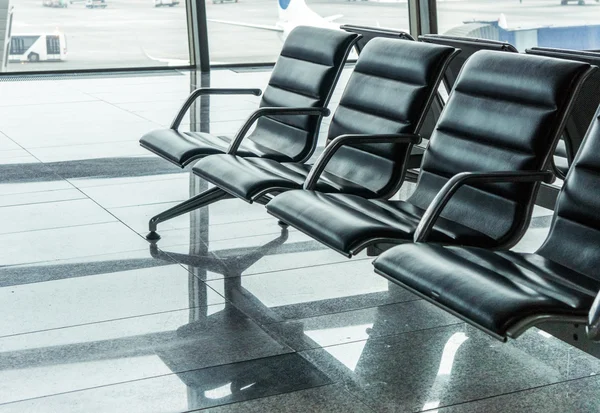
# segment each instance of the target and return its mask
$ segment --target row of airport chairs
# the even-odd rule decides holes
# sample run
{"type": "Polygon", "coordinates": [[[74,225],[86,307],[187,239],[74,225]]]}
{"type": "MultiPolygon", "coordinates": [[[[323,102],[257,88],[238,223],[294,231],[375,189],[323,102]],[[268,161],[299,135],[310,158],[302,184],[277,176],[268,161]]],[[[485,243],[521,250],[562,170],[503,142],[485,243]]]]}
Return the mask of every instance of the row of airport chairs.
{"type": "MultiPolygon", "coordinates": [[[[559,179],[564,179],[597,108],[600,103],[600,72],[592,75],[586,82],[575,103],[555,152],[553,160],[553,170],[559,179]]],[[[443,83],[447,91],[451,90],[465,61],[476,52],[482,50],[491,50],[505,52],[518,53],[517,49],[510,43],[492,40],[438,35],[421,35],[418,40],[426,42],[459,48],[461,52],[450,64],[444,75],[443,83]]],[[[533,47],[524,52],[528,54],[581,61],[600,66],[600,53],[596,51],[584,51],[533,47]]],[[[403,31],[348,25],[341,28],[363,35],[357,43],[356,49],[359,53],[369,40],[378,37],[396,38],[407,40],[416,40],[409,34],[403,31]]],[[[443,99],[439,96],[433,104],[426,122],[421,131],[421,135],[426,139],[434,128],[444,103],[443,99]]],[[[420,164],[420,160],[417,156],[413,163],[420,164]]]]}
{"type": "MultiPolygon", "coordinates": [[[[598,339],[600,277],[596,271],[600,264],[600,222],[595,213],[600,203],[600,129],[600,110],[596,112],[583,144],[567,173],[547,241],[534,255],[506,252],[525,234],[541,182],[552,182],[554,175],[550,169],[554,150],[589,79],[598,73],[596,67],[582,60],[483,50],[472,53],[454,72],[448,70],[464,51],[433,38],[420,42],[377,37],[360,46],[360,34],[301,26],[289,34],[259,106],[233,139],[196,132],[177,131],[183,115],[180,111],[170,129],[151,132],[140,139],[143,146],[181,166],[199,159],[191,171],[216,186],[151,219],[149,240],[157,240],[156,224],[194,209],[231,197],[266,204],[267,211],[286,226],[290,225],[349,258],[368,247],[378,252],[400,243],[375,259],[376,272],[500,339],[515,338],[528,328],[547,322],[587,325],[590,339],[598,339]],[[389,200],[404,180],[414,146],[421,142],[421,132],[443,77],[451,92],[424,148],[416,191],[405,201],[389,200]],[[358,43],[361,52],[330,124],[326,149],[312,166],[305,163],[315,150],[318,128],[348,53],[358,43]]],[[[185,113],[194,98],[205,93],[258,93],[255,89],[196,90],[181,110],[185,113]]],[[[469,40],[477,47],[485,43],[469,40]]]]}

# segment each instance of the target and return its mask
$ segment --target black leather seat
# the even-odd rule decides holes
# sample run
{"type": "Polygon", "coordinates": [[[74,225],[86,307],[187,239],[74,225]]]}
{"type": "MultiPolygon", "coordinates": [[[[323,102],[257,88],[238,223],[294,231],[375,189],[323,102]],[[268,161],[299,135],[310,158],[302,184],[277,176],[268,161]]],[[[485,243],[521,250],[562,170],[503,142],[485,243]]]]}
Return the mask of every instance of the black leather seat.
{"type": "MultiPolygon", "coordinates": [[[[482,50],[488,50],[504,52],[517,52],[516,48],[509,43],[485,39],[472,38],[442,35],[420,35],[419,40],[426,43],[443,45],[461,50],[459,54],[449,65],[444,75],[443,80],[444,86],[448,92],[453,88],[459,73],[468,58],[472,56],[475,52],[482,50]]],[[[426,120],[421,132],[423,139],[429,139],[439,118],[444,105],[444,99],[439,95],[432,105],[426,118],[426,120]]],[[[412,163],[408,166],[411,168],[418,168],[422,162],[422,158],[426,144],[422,144],[413,149],[412,163]]]]}
{"type": "MultiPolygon", "coordinates": [[[[290,32],[284,44],[260,103],[260,107],[279,108],[322,108],[326,107],[347,56],[359,36],[348,32],[312,27],[299,26],[290,32]]],[[[258,118],[255,130],[244,138],[238,152],[241,156],[268,157],[282,161],[301,161],[309,158],[314,150],[323,113],[314,110],[311,117],[306,113],[301,116],[278,116],[271,114],[258,118]]],[[[197,159],[208,155],[227,152],[232,139],[224,136],[216,136],[199,132],[178,132],[179,120],[169,129],[163,129],[150,132],[140,139],[141,146],[182,167],[197,159]]],[[[203,89],[191,94],[196,97],[202,94],[260,94],[260,90],[252,89],[203,89]]],[[[178,119],[184,115],[191,102],[183,107],[178,119]]]]}
{"type": "MultiPolygon", "coordinates": [[[[284,162],[303,162],[310,158],[316,147],[322,117],[330,113],[326,107],[330,99],[347,57],[359,35],[343,31],[313,27],[299,26],[292,30],[286,39],[260,103],[260,107],[246,121],[234,138],[199,132],[180,132],[178,128],[187,111],[198,97],[205,94],[255,94],[260,95],[261,91],[256,89],[197,89],[188,98],[169,129],[155,130],[140,138],[140,145],[182,168],[195,160],[211,155],[229,153],[245,157],[266,158],[284,162]],[[255,123],[254,131],[248,133],[255,123]]],[[[156,240],[160,238],[156,231],[158,223],[163,222],[206,205],[225,196],[218,191],[210,190],[158,214],[150,219],[147,240],[156,240]]]]}
{"type": "Polygon", "coordinates": [[[421,168],[419,181],[413,194],[405,201],[367,200],[354,195],[332,194],[294,190],[279,195],[267,204],[267,210],[274,216],[343,254],[350,256],[373,244],[399,243],[410,242],[416,234],[422,218],[439,215],[434,199],[456,192],[441,212],[441,218],[434,227],[419,230],[419,234],[431,231],[431,239],[439,242],[495,248],[510,247],[520,239],[527,227],[540,181],[551,179],[551,173],[545,171],[575,96],[583,82],[592,70],[589,64],[520,54],[481,51],[474,54],[464,66],[428,145],[421,168]]]}
{"type": "MultiPolygon", "coordinates": [[[[579,95],[574,103],[574,107],[568,120],[564,131],[563,138],[560,142],[555,152],[554,161],[555,171],[558,177],[564,180],[568,170],[581,144],[587,130],[593,119],[596,109],[600,104],[600,71],[597,71],[588,78],[583,86],[579,95]]],[[[586,62],[592,65],[600,66],[600,53],[587,52],[577,50],[542,48],[535,47],[525,51],[529,54],[573,60],[582,62],[586,62]]]]}
{"type": "MultiPolygon", "coordinates": [[[[409,33],[399,30],[376,27],[352,25],[347,24],[340,26],[341,29],[361,35],[360,39],[356,42],[355,47],[359,55],[368,42],[376,38],[389,38],[413,41],[415,40],[409,33]]],[[[419,131],[420,138],[428,140],[440,114],[443,104],[441,97],[436,94],[431,104],[428,112],[419,131]]],[[[418,168],[421,162],[424,151],[424,144],[422,140],[421,144],[413,146],[406,165],[408,169],[418,168]]],[[[413,173],[408,173],[406,178],[415,182],[417,174],[413,173]]]]}
{"type": "MultiPolygon", "coordinates": [[[[361,145],[341,145],[325,165],[316,182],[316,189],[325,192],[339,192],[355,194],[368,198],[387,198],[397,191],[403,180],[406,160],[413,142],[418,142],[418,136],[386,136],[392,134],[416,134],[423,121],[424,115],[436,92],[445,68],[457,51],[449,47],[387,39],[373,39],[365,48],[359,58],[331,122],[328,134],[328,142],[344,139],[350,135],[360,135],[365,139],[361,145]],[[389,141],[377,143],[376,139],[387,137],[389,141]]],[[[281,163],[273,159],[255,158],[245,158],[235,155],[214,155],[200,160],[193,169],[194,173],[229,193],[250,202],[260,198],[267,193],[302,188],[312,167],[302,163],[281,163]]],[[[333,153],[331,144],[316,164],[322,164],[324,158],[333,153]]]]}
{"type": "Polygon", "coordinates": [[[399,30],[376,27],[363,26],[357,25],[346,24],[340,26],[340,29],[357,34],[361,36],[355,44],[355,48],[358,54],[360,54],[366,45],[375,38],[386,38],[406,40],[414,41],[415,40],[409,33],[399,30]]]}
{"type": "Polygon", "coordinates": [[[451,63],[445,73],[443,80],[447,90],[452,90],[462,68],[468,59],[475,53],[482,50],[488,50],[493,51],[518,53],[518,50],[510,43],[485,39],[464,37],[428,34],[419,36],[420,41],[433,44],[443,45],[460,49],[460,53],[451,63]]]}
{"type": "Polygon", "coordinates": [[[515,338],[529,327],[545,321],[579,322],[585,325],[593,303],[600,288],[600,219],[597,212],[600,207],[600,194],[597,190],[600,185],[600,108],[561,189],[548,237],[537,253],[529,254],[506,251],[492,251],[470,247],[452,247],[422,243],[397,246],[379,256],[374,262],[376,272],[397,283],[406,287],[500,339],[515,338]]]}

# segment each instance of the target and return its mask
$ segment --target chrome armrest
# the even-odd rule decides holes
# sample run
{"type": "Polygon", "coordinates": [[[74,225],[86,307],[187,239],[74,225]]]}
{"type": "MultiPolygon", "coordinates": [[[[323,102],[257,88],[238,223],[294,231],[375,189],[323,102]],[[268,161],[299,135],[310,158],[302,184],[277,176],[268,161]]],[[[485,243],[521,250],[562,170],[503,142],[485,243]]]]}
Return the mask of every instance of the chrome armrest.
{"type": "Polygon", "coordinates": [[[362,144],[383,143],[400,143],[417,144],[421,142],[421,136],[414,134],[345,134],[337,137],[330,142],[326,147],[315,163],[311,168],[303,185],[303,189],[308,190],[313,190],[318,180],[328,163],[338,150],[343,146],[349,146],[362,144]]]}
{"type": "Polygon", "coordinates": [[[251,95],[260,96],[263,92],[259,89],[254,88],[250,89],[230,88],[198,88],[189,95],[171,124],[170,129],[177,130],[186,113],[193,103],[199,96],[206,95],[251,95]]]}
{"type": "Polygon", "coordinates": [[[234,154],[240,146],[248,131],[259,118],[266,116],[283,115],[287,116],[296,115],[323,116],[328,117],[330,114],[330,110],[326,108],[314,107],[301,108],[287,107],[263,107],[258,109],[251,114],[235,136],[231,142],[227,154],[234,154]]]}
{"type": "Polygon", "coordinates": [[[457,190],[462,186],[466,184],[479,183],[502,183],[535,182],[540,181],[551,184],[554,180],[554,174],[549,171],[529,172],[531,171],[521,171],[519,172],[466,172],[460,173],[452,177],[442,188],[435,197],[425,212],[418,225],[414,235],[414,242],[425,242],[431,231],[437,219],[446,205],[457,190]]]}

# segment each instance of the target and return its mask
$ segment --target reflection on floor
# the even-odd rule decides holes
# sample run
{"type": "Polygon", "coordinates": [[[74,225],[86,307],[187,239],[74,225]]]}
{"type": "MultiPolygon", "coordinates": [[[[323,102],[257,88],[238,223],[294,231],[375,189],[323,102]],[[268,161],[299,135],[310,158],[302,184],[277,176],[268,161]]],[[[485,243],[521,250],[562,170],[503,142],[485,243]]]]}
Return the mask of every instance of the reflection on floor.
{"type": "MultiPolygon", "coordinates": [[[[209,80],[188,72],[175,72],[0,83],[0,264],[0,412],[179,412],[206,409],[213,412],[316,412],[431,411],[443,413],[535,411],[554,412],[599,411],[600,362],[536,329],[519,340],[503,345],[374,274],[369,258],[363,255],[349,261],[294,230],[282,231],[262,207],[231,199],[160,225],[161,241],[152,247],[144,238],[148,217],[206,188],[207,184],[138,147],[137,139],[148,130],[167,126],[190,89],[196,85],[262,87],[269,74],[263,71],[241,73],[215,71],[209,80]]],[[[231,134],[257,104],[256,97],[206,97],[192,110],[185,127],[231,134]]],[[[538,208],[526,237],[516,249],[535,250],[547,232],[551,211],[538,208]]],[[[406,197],[413,188],[407,183],[398,196],[406,197]]]]}

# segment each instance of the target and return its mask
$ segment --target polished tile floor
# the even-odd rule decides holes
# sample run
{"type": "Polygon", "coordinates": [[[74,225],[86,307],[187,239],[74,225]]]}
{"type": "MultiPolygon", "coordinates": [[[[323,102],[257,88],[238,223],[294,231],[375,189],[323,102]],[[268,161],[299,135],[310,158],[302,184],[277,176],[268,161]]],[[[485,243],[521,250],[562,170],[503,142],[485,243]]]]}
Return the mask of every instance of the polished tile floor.
{"type": "MultiPolygon", "coordinates": [[[[223,413],[244,412],[595,412],[600,411],[600,361],[534,328],[518,340],[503,345],[373,273],[370,259],[364,255],[349,260],[293,230],[282,231],[261,206],[230,199],[160,225],[161,242],[150,246],[145,238],[147,218],[206,188],[207,184],[138,147],[138,138],[148,130],[167,126],[190,89],[197,86],[263,87],[269,72],[221,70],[203,78],[193,73],[176,71],[130,75],[0,82],[0,412],[179,412],[201,410],[223,413]]],[[[183,127],[232,134],[259,101],[253,97],[210,97],[194,108],[183,127]]],[[[516,249],[535,250],[547,232],[551,211],[537,208],[530,230],[516,249]]],[[[398,196],[407,196],[413,188],[407,183],[398,196]]]]}

